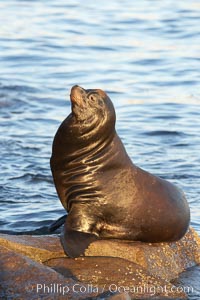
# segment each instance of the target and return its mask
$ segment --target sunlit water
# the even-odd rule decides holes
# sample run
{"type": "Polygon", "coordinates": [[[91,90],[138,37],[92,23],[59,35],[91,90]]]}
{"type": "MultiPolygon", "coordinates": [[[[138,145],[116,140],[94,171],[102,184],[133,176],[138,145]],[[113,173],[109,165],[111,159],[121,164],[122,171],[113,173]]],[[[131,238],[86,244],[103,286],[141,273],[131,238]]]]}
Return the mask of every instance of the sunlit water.
{"type": "Polygon", "coordinates": [[[0,231],[14,233],[24,232],[45,233],[45,227],[65,212],[58,199],[53,184],[49,164],[53,137],[60,123],[70,112],[69,92],[72,85],[78,84],[86,88],[101,88],[108,93],[116,108],[117,118],[117,130],[123,141],[129,154],[135,163],[144,169],[175,183],[185,191],[191,208],[192,217],[191,224],[200,234],[200,207],[199,203],[200,183],[200,89],[199,80],[200,58],[200,3],[196,1],[116,1],[112,0],[92,1],[61,1],[0,1],[0,138],[1,155],[0,160],[0,203],[0,231]]]}

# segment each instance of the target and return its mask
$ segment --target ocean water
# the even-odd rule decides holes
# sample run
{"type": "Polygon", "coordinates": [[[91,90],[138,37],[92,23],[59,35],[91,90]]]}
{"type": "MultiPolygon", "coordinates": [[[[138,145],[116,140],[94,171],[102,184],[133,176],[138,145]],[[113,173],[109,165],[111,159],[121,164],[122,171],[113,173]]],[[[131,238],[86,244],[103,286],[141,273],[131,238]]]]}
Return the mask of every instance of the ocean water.
{"type": "Polygon", "coordinates": [[[200,110],[200,33],[199,29],[200,15],[200,3],[196,1],[130,1],[99,1],[63,0],[51,1],[0,0],[0,153],[0,232],[45,234],[47,226],[65,212],[56,194],[49,165],[53,137],[60,123],[70,112],[69,92],[72,86],[77,83],[85,88],[101,88],[107,92],[115,105],[117,116],[117,130],[130,156],[135,164],[155,174],[173,182],[184,190],[191,208],[191,225],[200,233],[200,110]]]}

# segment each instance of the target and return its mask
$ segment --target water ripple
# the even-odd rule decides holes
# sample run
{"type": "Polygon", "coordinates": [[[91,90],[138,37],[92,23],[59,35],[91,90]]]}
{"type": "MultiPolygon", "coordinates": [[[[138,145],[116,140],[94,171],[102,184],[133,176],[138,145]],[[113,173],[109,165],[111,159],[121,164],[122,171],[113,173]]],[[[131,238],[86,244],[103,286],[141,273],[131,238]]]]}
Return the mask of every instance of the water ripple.
{"type": "Polygon", "coordinates": [[[87,88],[100,88],[108,92],[115,105],[117,116],[117,129],[129,154],[135,163],[147,170],[179,185],[185,192],[190,203],[192,214],[192,224],[200,233],[199,186],[200,163],[199,156],[200,143],[199,130],[200,126],[199,49],[199,19],[200,5],[195,1],[186,2],[158,1],[153,2],[144,0],[135,2],[128,0],[121,2],[104,0],[100,2],[75,0],[63,1],[20,1],[14,0],[1,2],[0,53],[0,147],[1,151],[0,168],[0,191],[1,205],[0,232],[45,234],[50,223],[64,213],[54,188],[49,165],[53,137],[60,123],[70,112],[69,92],[72,85],[79,84],[87,88]]]}

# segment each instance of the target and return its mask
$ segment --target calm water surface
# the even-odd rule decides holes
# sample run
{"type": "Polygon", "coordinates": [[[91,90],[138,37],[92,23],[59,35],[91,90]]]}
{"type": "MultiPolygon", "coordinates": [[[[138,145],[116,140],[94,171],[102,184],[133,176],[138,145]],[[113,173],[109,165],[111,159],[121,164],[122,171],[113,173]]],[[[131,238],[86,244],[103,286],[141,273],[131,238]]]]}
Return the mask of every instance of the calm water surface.
{"type": "Polygon", "coordinates": [[[180,186],[186,193],[192,212],[192,225],[200,234],[200,206],[199,202],[200,186],[200,86],[199,82],[200,56],[200,3],[196,1],[122,1],[68,1],[6,1],[0,0],[0,147],[1,151],[0,164],[0,212],[0,231],[14,233],[25,232],[44,233],[46,227],[56,218],[62,215],[64,211],[58,199],[53,184],[49,164],[53,137],[60,123],[70,112],[69,92],[72,85],[79,84],[86,88],[100,88],[106,91],[114,102],[117,114],[117,130],[123,141],[130,156],[137,165],[180,186]]]}

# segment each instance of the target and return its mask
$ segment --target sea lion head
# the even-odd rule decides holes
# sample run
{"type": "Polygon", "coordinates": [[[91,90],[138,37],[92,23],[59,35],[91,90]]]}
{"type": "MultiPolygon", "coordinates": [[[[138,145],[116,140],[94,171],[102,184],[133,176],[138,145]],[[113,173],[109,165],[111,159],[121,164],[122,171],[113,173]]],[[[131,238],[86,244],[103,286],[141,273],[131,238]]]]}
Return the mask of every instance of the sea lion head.
{"type": "Polygon", "coordinates": [[[88,123],[93,122],[96,120],[103,122],[110,121],[115,124],[115,111],[112,103],[110,99],[107,94],[103,91],[99,89],[90,89],[86,90],[78,85],[72,87],[70,95],[72,111],[72,114],[78,123],[88,123]]]}
{"type": "Polygon", "coordinates": [[[105,92],[99,89],[90,89],[86,90],[78,85],[72,87],[70,95],[71,105],[72,112],[68,116],[61,124],[56,133],[53,144],[52,155],[52,163],[58,164],[58,160],[62,161],[64,156],[65,161],[70,161],[74,159],[81,159],[82,155],[95,148],[99,149],[110,143],[116,134],[115,129],[115,123],[116,119],[114,107],[111,100],[105,92]]]}

